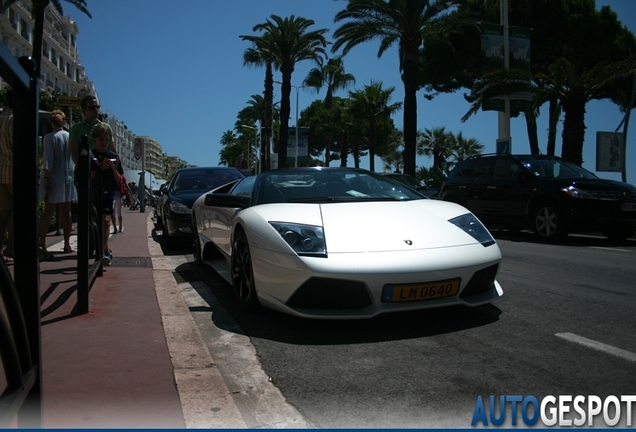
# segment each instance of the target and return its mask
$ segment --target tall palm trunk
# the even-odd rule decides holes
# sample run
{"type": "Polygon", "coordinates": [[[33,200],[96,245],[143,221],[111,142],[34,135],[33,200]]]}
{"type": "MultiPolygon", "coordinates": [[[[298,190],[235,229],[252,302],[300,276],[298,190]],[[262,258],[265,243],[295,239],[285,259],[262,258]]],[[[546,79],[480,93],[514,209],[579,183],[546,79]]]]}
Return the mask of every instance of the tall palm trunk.
{"type": "Polygon", "coordinates": [[[444,157],[443,157],[440,145],[436,142],[433,148],[433,167],[439,169],[437,170],[442,171],[445,163],[446,162],[444,157]]]}
{"type": "Polygon", "coordinates": [[[290,110],[291,81],[292,69],[281,67],[282,76],[281,95],[281,118],[280,133],[278,147],[278,164],[279,168],[287,168],[287,149],[288,137],[290,110]]]}
{"type": "Polygon", "coordinates": [[[586,100],[585,95],[581,93],[571,95],[563,104],[564,117],[562,137],[562,158],[578,165],[582,165],[583,159],[583,145],[586,126],[584,122],[585,112],[585,106],[586,100]]]}
{"type": "Polygon", "coordinates": [[[360,157],[359,152],[360,145],[358,140],[355,140],[352,149],[354,161],[354,166],[355,168],[359,168],[360,157]]]}
{"type": "Polygon", "coordinates": [[[331,148],[330,144],[331,140],[331,132],[327,132],[325,136],[325,143],[324,141],[325,149],[325,161],[324,163],[326,167],[328,167],[330,163],[330,158],[331,148]]]}
{"type": "Polygon", "coordinates": [[[267,61],[264,87],[265,85],[264,96],[265,112],[262,121],[261,152],[261,172],[269,171],[271,166],[270,157],[270,144],[273,130],[272,126],[273,122],[273,78],[272,63],[267,61]]]}
{"type": "Polygon", "coordinates": [[[377,138],[376,121],[375,117],[370,118],[369,137],[369,144],[368,142],[369,147],[370,171],[375,172],[375,165],[374,161],[375,157],[375,150],[377,138]]]}
{"type": "Polygon", "coordinates": [[[403,80],[405,93],[404,100],[404,121],[403,125],[404,133],[404,172],[409,175],[415,177],[416,173],[416,146],[417,124],[417,105],[416,94],[418,85],[419,55],[419,47],[421,44],[421,38],[414,36],[410,38],[401,39],[400,46],[403,56],[403,80]]]}
{"type": "Polygon", "coordinates": [[[555,155],[556,139],[556,131],[559,118],[561,113],[559,102],[556,98],[552,98],[549,102],[549,127],[548,131],[547,154],[550,155],[555,155]]]}
{"type": "Polygon", "coordinates": [[[346,131],[342,133],[342,135],[341,139],[339,143],[340,145],[340,149],[341,167],[346,167],[347,165],[348,151],[348,135],[346,131]]]}
{"type": "Polygon", "coordinates": [[[327,124],[327,132],[325,136],[325,166],[328,167],[330,163],[330,159],[332,134],[331,127],[332,127],[331,118],[330,114],[333,103],[333,95],[331,87],[328,87],[326,96],[325,101],[325,107],[327,114],[327,118],[325,124],[327,124]]]}
{"type": "Polygon", "coordinates": [[[538,139],[536,116],[534,115],[534,111],[530,108],[525,111],[525,117],[530,149],[531,154],[536,155],[540,154],[538,139]]]}

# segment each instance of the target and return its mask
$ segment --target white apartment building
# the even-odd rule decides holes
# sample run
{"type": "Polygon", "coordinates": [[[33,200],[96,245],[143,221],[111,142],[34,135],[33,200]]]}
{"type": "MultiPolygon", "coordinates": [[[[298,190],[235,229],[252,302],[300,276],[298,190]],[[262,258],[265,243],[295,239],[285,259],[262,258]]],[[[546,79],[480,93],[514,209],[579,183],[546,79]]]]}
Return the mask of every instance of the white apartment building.
{"type": "MultiPolygon", "coordinates": [[[[53,6],[49,5],[45,11],[45,18],[42,47],[40,89],[55,91],[62,95],[79,97],[89,94],[94,95],[99,99],[94,83],[88,80],[85,70],[80,61],[76,43],[79,32],[77,24],[70,16],[61,16],[53,6]]],[[[0,14],[0,40],[16,58],[32,55],[34,21],[31,16],[31,0],[17,0],[0,14]]],[[[135,158],[134,153],[135,135],[112,112],[104,112],[104,119],[111,127],[117,151],[125,169],[142,169],[142,161],[135,158]]],[[[149,136],[142,136],[145,143],[145,169],[151,171],[156,177],[161,178],[165,175],[165,156],[159,143],[149,136]]],[[[0,79],[0,89],[8,85],[0,79]]]]}
{"type": "Polygon", "coordinates": [[[150,172],[157,178],[165,178],[166,162],[165,163],[166,157],[162,151],[161,145],[153,138],[149,136],[136,136],[143,141],[143,146],[145,150],[145,155],[144,166],[145,170],[150,172]]]}
{"type": "MultiPolygon", "coordinates": [[[[49,89],[54,90],[63,95],[78,96],[85,94],[96,94],[94,84],[87,79],[85,71],[80,61],[76,45],[77,36],[79,32],[77,24],[70,16],[62,17],[53,6],[48,6],[45,11],[45,18],[43,38],[41,67],[40,88],[44,90],[49,89]]],[[[31,16],[31,0],[18,0],[6,9],[0,16],[0,37],[2,41],[15,58],[32,55],[32,50],[34,22],[31,16]]]]}
{"type": "Polygon", "coordinates": [[[134,153],[134,144],[135,136],[122,121],[119,120],[114,114],[109,111],[103,113],[103,121],[109,124],[113,133],[113,138],[118,155],[119,154],[122,165],[124,169],[131,169],[140,170],[142,167],[141,159],[137,160],[134,153]]]}

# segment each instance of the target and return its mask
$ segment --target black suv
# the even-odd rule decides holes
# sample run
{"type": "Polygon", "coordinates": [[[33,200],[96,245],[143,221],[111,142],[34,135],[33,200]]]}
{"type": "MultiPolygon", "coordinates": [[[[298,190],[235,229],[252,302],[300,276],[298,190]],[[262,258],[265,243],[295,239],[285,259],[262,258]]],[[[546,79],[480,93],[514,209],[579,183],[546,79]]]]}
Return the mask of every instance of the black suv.
{"type": "Polygon", "coordinates": [[[458,203],[469,209],[486,225],[499,225],[512,229],[531,227],[539,237],[546,240],[556,240],[572,232],[600,231],[611,240],[623,240],[632,236],[636,231],[636,187],[630,184],[600,178],[583,168],[555,156],[499,154],[478,156],[458,163],[451,172],[440,193],[441,199],[458,203]]]}

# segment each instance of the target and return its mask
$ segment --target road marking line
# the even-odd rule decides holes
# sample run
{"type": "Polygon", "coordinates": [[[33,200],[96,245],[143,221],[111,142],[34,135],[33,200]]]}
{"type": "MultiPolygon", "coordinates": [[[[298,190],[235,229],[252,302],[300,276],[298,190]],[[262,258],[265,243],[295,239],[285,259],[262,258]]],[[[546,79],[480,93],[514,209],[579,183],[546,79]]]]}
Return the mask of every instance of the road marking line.
{"type": "Polygon", "coordinates": [[[590,246],[590,248],[595,249],[605,250],[623,252],[630,252],[632,251],[628,249],[624,249],[614,248],[604,247],[590,246]]]}
{"type": "Polygon", "coordinates": [[[573,342],[577,343],[590,348],[604,352],[625,359],[629,361],[636,362],[636,354],[629,351],[589,339],[570,333],[558,333],[554,336],[573,342]]]}

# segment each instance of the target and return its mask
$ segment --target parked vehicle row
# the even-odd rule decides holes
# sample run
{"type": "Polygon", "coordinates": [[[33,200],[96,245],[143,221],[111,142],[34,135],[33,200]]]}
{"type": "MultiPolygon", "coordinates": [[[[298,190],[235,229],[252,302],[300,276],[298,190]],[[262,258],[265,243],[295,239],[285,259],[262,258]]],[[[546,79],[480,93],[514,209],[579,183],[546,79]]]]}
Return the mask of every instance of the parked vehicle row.
{"type": "Polygon", "coordinates": [[[155,214],[158,222],[163,225],[163,231],[166,244],[171,245],[179,238],[186,239],[192,238],[192,232],[191,213],[192,205],[200,195],[215,188],[244,177],[240,171],[234,168],[226,167],[219,167],[197,168],[184,168],[177,171],[171,181],[161,186],[159,195],[156,200],[155,207],[155,214]]]}
{"type": "Polygon", "coordinates": [[[613,240],[624,240],[636,233],[636,186],[603,179],[580,167],[553,156],[501,154],[476,156],[456,164],[439,194],[403,174],[379,174],[355,168],[299,168],[275,170],[246,177],[234,168],[218,167],[181,169],[161,190],[155,211],[169,245],[177,238],[193,239],[195,260],[198,265],[209,264],[232,285],[239,303],[248,311],[261,305],[297,316],[313,318],[369,318],[381,313],[455,305],[477,306],[494,300],[504,293],[496,278],[502,254],[486,226],[500,225],[513,230],[531,227],[542,240],[557,240],[572,232],[600,231],[613,240]]]}
{"type": "Polygon", "coordinates": [[[636,231],[636,187],[630,184],[600,178],[581,167],[554,156],[498,154],[477,156],[458,163],[451,172],[440,193],[441,199],[457,203],[467,208],[487,225],[501,225],[511,229],[532,228],[539,238],[546,240],[559,240],[569,233],[580,232],[601,232],[611,240],[623,240],[632,236],[636,231]]]}

